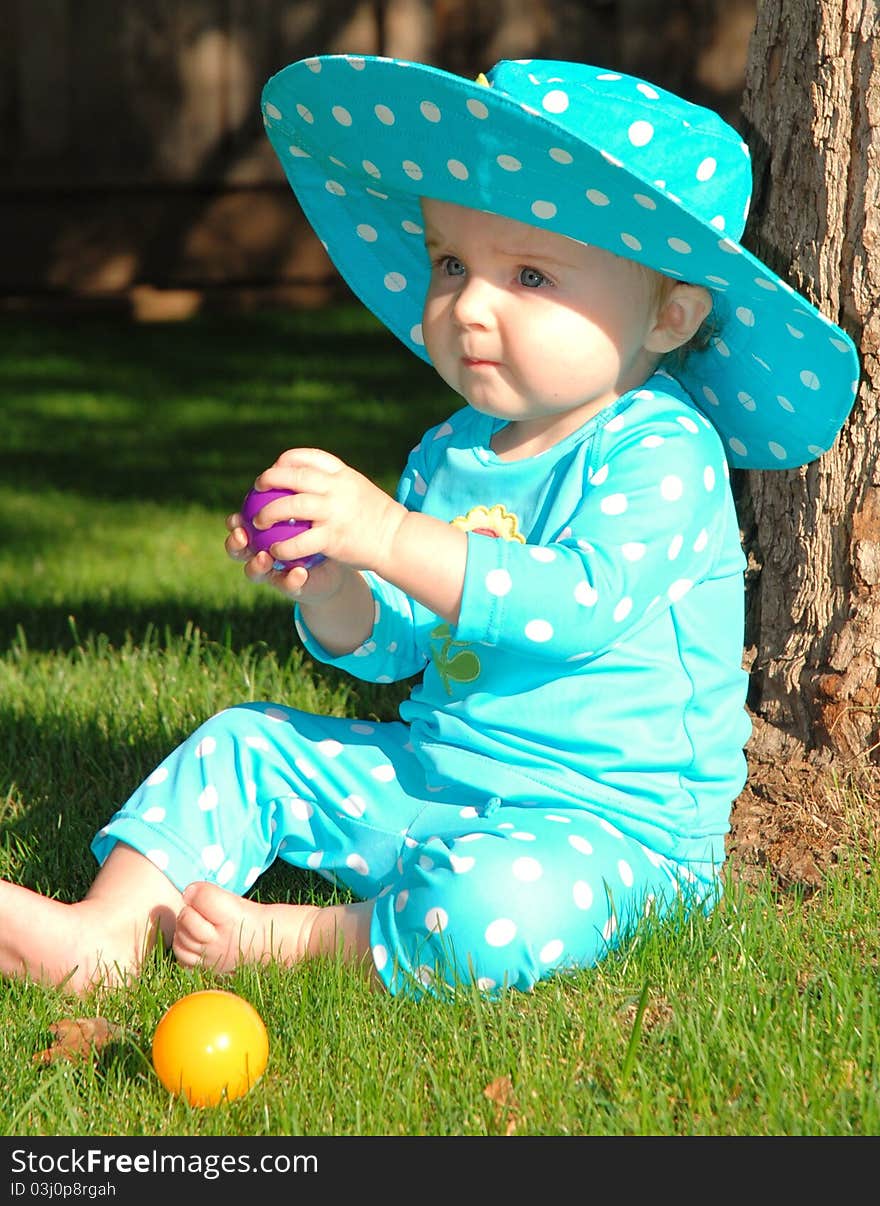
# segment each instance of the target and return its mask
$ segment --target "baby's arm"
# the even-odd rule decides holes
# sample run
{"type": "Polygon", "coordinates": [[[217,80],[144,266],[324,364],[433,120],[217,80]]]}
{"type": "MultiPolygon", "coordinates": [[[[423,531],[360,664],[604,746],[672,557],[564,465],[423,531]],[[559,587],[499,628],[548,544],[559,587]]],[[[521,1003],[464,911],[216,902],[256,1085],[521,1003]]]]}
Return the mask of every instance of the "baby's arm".
{"type": "Polygon", "coordinates": [[[331,568],[332,588],[325,588],[325,562],[309,571],[299,568],[283,574],[286,591],[300,602],[303,619],[314,636],[330,652],[342,652],[358,646],[371,631],[373,613],[366,584],[356,571],[369,569],[453,625],[458,619],[467,553],[467,534],[434,517],[411,511],[335,456],[316,449],[294,449],[286,452],[256,480],[258,489],[282,488],[296,491],[296,495],[269,504],[260,515],[265,525],[287,518],[309,520],[311,529],[274,547],[279,556],[287,559],[322,552],[337,568],[331,568]],[[347,619],[355,610],[359,620],[356,631],[347,619]],[[348,638],[360,638],[341,642],[343,631],[348,638]],[[338,566],[347,567],[350,573],[341,573],[338,566]]]}

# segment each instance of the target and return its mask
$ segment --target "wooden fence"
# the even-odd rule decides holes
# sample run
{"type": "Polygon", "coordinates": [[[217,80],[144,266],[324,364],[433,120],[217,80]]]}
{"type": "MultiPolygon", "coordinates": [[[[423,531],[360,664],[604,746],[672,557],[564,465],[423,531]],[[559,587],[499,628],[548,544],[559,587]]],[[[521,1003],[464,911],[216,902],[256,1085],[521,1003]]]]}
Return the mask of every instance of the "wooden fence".
{"type": "Polygon", "coordinates": [[[573,58],[629,70],[715,106],[735,122],[756,0],[0,0],[0,301],[7,306],[72,300],[123,301],[144,317],[189,312],[208,297],[243,304],[261,298],[313,304],[333,294],[338,284],[325,255],[300,214],[262,130],[259,91],[268,76],[296,58],[327,52],[381,53],[428,61],[471,76],[503,57],[573,58]]]}

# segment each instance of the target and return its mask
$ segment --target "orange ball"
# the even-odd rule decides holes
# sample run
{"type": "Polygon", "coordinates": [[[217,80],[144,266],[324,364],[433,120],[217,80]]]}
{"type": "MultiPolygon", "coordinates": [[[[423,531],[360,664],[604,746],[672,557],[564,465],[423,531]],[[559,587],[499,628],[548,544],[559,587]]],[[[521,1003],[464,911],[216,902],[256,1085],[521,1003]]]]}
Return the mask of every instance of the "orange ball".
{"type": "Polygon", "coordinates": [[[233,993],[219,990],[204,990],[187,995],[171,1006],[159,1021],[152,1041],[152,1061],[159,1079],[169,1092],[186,1096],[191,1105],[199,1107],[215,1105],[222,1100],[231,1101],[247,1093],[264,1072],[268,1061],[269,1042],[266,1028],[259,1014],[250,1003],[233,993]]]}

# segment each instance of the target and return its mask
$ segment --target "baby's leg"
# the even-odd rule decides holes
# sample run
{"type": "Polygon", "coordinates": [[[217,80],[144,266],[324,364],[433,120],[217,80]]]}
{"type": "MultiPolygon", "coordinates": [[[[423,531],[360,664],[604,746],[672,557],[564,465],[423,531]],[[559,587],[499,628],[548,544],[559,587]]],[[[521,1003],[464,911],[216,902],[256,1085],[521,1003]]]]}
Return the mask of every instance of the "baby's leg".
{"type": "Polygon", "coordinates": [[[509,987],[525,991],[561,970],[593,966],[630,934],[646,912],[660,918],[674,906],[684,887],[691,896],[686,870],[647,849],[596,816],[581,810],[529,805],[502,807],[453,836],[430,837],[390,891],[375,901],[372,938],[374,959],[389,990],[416,995],[440,981],[451,988],[472,982],[489,995],[509,987]]]}
{"type": "Polygon", "coordinates": [[[242,963],[266,963],[272,961],[291,966],[305,959],[340,953],[344,961],[372,972],[369,944],[372,901],[325,907],[291,904],[264,904],[239,897],[209,882],[200,882],[188,886],[183,893],[184,903],[178,917],[173,947],[175,955],[184,966],[205,966],[218,973],[229,973],[242,963]]]}
{"type": "Polygon", "coordinates": [[[182,898],[177,889],[151,861],[122,843],[114,848],[83,900],[68,904],[39,894],[17,885],[0,880],[0,975],[62,986],[73,994],[81,994],[96,984],[116,984],[137,973],[160,933],[167,946],[171,944],[175,920],[182,898]]]}

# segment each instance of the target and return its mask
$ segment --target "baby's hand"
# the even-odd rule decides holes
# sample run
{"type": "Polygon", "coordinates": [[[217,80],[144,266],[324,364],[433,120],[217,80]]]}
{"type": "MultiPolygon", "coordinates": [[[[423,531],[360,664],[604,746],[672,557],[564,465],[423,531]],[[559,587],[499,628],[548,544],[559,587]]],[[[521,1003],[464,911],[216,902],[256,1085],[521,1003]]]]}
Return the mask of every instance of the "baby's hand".
{"type": "MultiPolygon", "coordinates": [[[[381,575],[392,559],[395,535],[407,513],[405,508],[363,475],[333,455],[320,449],[298,448],[283,452],[274,465],[259,475],[255,484],[258,490],[280,489],[293,491],[295,495],[276,500],[266,505],[261,513],[262,524],[267,525],[285,519],[304,520],[311,525],[307,532],[276,545],[278,557],[294,558],[319,552],[329,559],[355,569],[377,570],[381,575]]],[[[315,576],[321,568],[320,564],[311,571],[315,576]]]]}
{"type": "Polygon", "coordinates": [[[309,569],[299,566],[288,569],[276,569],[274,557],[266,551],[254,552],[248,544],[248,535],[239,512],[235,512],[226,517],[227,536],[225,542],[226,553],[234,560],[243,564],[246,576],[252,581],[269,585],[289,598],[317,604],[330,598],[338,592],[344,572],[344,567],[327,559],[309,569]]]}

